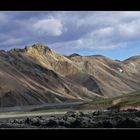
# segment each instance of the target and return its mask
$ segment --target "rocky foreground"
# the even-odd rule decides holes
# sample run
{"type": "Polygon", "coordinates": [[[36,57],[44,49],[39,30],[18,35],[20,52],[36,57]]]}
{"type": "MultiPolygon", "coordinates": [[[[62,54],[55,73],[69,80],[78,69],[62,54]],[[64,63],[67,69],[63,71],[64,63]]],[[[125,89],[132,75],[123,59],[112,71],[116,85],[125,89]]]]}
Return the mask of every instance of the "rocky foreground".
{"type": "Polygon", "coordinates": [[[1,120],[0,123],[0,128],[140,128],[140,111],[138,110],[132,109],[134,110],[110,111],[100,111],[92,112],[92,111],[87,113],[79,112],[67,112],[65,115],[61,116],[40,116],[29,118],[30,117],[20,119],[22,118],[17,119],[1,120]]]}

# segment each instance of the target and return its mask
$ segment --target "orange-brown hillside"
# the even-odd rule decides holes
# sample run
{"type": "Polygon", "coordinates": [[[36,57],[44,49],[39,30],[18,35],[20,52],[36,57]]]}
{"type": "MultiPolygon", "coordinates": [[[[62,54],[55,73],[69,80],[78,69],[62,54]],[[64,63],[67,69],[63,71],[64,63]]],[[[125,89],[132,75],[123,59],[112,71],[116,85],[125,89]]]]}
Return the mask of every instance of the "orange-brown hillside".
{"type": "Polygon", "coordinates": [[[136,90],[140,89],[140,57],[133,57],[124,61],[115,61],[100,55],[92,56],[81,56],[77,54],[69,56],[64,56],[54,51],[47,46],[42,44],[34,44],[34,45],[26,47],[23,49],[13,49],[9,51],[0,51],[0,107],[6,106],[33,105],[51,103],[58,103],[80,101],[89,101],[95,98],[105,98],[114,97],[132,92],[136,90]]]}

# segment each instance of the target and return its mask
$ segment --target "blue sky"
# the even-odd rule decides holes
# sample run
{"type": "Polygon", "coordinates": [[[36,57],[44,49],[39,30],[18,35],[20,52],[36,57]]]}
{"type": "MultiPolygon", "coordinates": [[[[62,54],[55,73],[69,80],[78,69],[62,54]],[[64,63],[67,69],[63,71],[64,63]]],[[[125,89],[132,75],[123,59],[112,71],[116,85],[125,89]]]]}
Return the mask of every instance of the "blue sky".
{"type": "Polygon", "coordinates": [[[78,53],[82,55],[94,55],[99,54],[104,55],[113,59],[123,60],[129,57],[140,54],[140,12],[138,11],[87,11],[65,11],[27,12],[17,12],[19,11],[12,12],[0,12],[0,49],[8,50],[12,48],[23,48],[27,45],[31,45],[35,43],[42,43],[46,44],[51,48],[57,51],[62,54],[67,55],[74,53],[78,53]]]}

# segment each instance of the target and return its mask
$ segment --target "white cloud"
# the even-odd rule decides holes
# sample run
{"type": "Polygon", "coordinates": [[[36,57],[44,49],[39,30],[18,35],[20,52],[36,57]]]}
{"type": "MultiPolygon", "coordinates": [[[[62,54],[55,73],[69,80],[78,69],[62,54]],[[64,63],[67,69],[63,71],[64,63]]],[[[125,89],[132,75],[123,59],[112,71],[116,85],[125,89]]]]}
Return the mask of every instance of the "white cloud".
{"type": "MultiPolygon", "coordinates": [[[[70,50],[74,52],[76,52],[81,49],[86,50],[107,50],[120,48],[129,47],[131,46],[128,44],[134,41],[140,40],[140,12],[116,12],[112,11],[108,12],[101,11],[103,12],[88,12],[83,14],[83,12],[79,12],[63,13],[63,17],[65,17],[65,21],[63,21],[65,24],[70,22],[71,26],[67,27],[68,29],[68,34],[70,31],[72,26],[73,29],[75,26],[75,31],[79,32],[85,28],[86,32],[82,34],[77,38],[68,41],[62,40],[58,43],[55,43],[51,44],[56,50],[60,50],[60,52],[64,50],[70,50]],[[75,22],[72,22],[73,20],[72,21],[73,17],[75,22]]],[[[63,20],[60,13],[59,17],[63,20]]],[[[74,33],[72,37],[76,35],[74,33]]]]}
{"type": "Polygon", "coordinates": [[[129,40],[127,39],[131,40],[140,39],[139,37],[140,35],[140,25],[139,27],[140,23],[140,20],[135,20],[129,23],[122,24],[118,25],[118,31],[121,37],[124,37],[122,38],[129,40]]]}
{"type": "Polygon", "coordinates": [[[12,12],[0,12],[0,31],[1,29],[0,38],[0,45],[10,45],[22,42],[22,44],[26,44],[30,42],[34,42],[38,41],[45,42],[57,50],[61,50],[67,53],[70,50],[75,52],[81,49],[88,50],[102,50],[113,49],[132,46],[129,43],[140,40],[140,12],[127,11],[123,12],[111,11],[81,11],[83,12],[74,11],[70,12],[66,11],[54,12],[49,12],[49,14],[46,12],[40,12],[41,14],[39,16],[39,12],[29,13],[28,12],[22,13],[18,13],[18,18],[16,16],[17,14],[12,14],[12,12]],[[18,39],[19,37],[23,39],[22,41],[18,39]]]}
{"type": "Polygon", "coordinates": [[[0,45],[17,45],[17,44],[22,42],[23,40],[19,38],[9,38],[9,39],[4,41],[0,43],[0,45]]]}
{"type": "Polygon", "coordinates": [[[44,19],[40,20],[33,24],[33,27],[36,31],[37,32],[44,35],[45,34],[52,36],[60,36],[63,32],[63,26],[60,20],[59,19],[55,19],[51,18],[52,19],[44,19]]]}
{"type": "MultiPolygon", "coordinates": [[[[120,12],[120,16],[122,20],[126,19],[132,20],[140,18],[140,12],[138,11],[122,11],[124,12],[120,12]]],[[[127,21],[128,21],[129,20],[127,20],[127,21]]]]}
{"type": "Polygon", "coordinates": [[[101,11],[97,11],[99,12],[93,12],[91,13],[93,14],[89,13],[88,14],[86,17],[82,18],[81,17],[78,21],[77,19],[77,26],[78,28],[86,26],[86,27],[88,26],[103,27],[117,24],[119,23],[121,19],[120,12],[113,12],[115,11],[110,12],[104,11],[105,12],[101,11]]]}
{"type": "Polygon", "coordinates": [[[75,40],[64,42],[62,42],[51,44],[49,46],[54,49],[60,52],[60,53],[64,53],[71,54],[75,52],[78,52],[80,50],[86,51],[91,52],[89,51],[104,50],[111,50],[119,48],[123,48],[127,47],[127,43],[126,42],[124,43],[125,42],[117,43],[110,43],[109,41],[105,40],[101,41],[97,40],[93,40],[92,38],[80,38],[82,39],[75,40]],[[67,51],[68,50],[70,51],[67,51]]]}
{"type": "Polygon", "coordinates": [[[8,21],[12,20],[11,19],[11,17],[5,13],[0,12],[0,26],[2,26],[8,23],[8,21]]]}
{"type": "Polygon", "coordinates": [[[113,32],[114,32],[114,28],[112,27],[104,27],[106,28],[102,28],[91,32],[86,36],[88,37],[101,38],[107,38],[111,36],[112,36],[113,32]]]}

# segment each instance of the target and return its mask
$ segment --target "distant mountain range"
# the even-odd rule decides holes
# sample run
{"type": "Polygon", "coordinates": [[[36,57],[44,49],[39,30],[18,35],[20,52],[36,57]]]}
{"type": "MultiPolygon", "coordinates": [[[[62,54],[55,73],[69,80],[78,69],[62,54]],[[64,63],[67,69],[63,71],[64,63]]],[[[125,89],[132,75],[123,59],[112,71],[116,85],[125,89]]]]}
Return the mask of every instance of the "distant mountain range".
{"type": "Polygon", "coordinates": [[[58,103],[84,101],[91,101],[97,98],[110,98],[115,97],[136,91],[140,89],[140,56],[135,56],[123,61],[116,61],[101,55],[85,56],[81,56],[78,54],[73,54],[69,56],[64,56],[54,51],[47,46],[42,44],[34,44],[34,45],[26,47],[23,49],[13,49],[9,51],[0,50],[0,107],[11,107],[16,106],[35,105],[39,105],[49,103],[58,103]]]}

